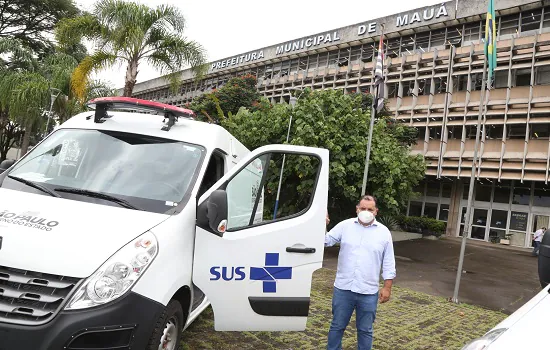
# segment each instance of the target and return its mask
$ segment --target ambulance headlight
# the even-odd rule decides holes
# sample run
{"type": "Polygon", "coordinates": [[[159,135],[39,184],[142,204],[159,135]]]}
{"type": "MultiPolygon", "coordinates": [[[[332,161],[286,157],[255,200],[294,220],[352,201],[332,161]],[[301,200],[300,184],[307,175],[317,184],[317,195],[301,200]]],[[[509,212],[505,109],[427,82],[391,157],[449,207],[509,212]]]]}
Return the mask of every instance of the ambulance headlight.
{"type": "Polygon", "coordinates": [[[508,329],[506,328],[501,328],[490,331],[486,334],[480,338],[474,340],[463,347],[462,350],[481,350],[490,349],[490,345],[501,335],[508,329]]]}
{"type": "Polygon", "coordinates": [[[125,294],[137,281],[146,270],[157,255],[158,251],[158,243],[156,238],[151,232],[147,232],[122,248],[110,258],[90,277],[83,283],[67,304],[66,310],[72,310],[88,308],[105,304],[110,302],[125,294]]]}

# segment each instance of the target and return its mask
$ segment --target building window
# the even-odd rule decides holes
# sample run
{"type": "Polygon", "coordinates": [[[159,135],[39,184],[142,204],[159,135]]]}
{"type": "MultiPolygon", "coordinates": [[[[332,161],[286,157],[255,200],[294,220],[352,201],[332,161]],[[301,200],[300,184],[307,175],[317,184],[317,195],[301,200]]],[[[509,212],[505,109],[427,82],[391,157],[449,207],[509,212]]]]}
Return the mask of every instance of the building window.
{"type": "Polygon", "coordinates": [[[549,139],[550,135],[550,124],[530,124],[530,138],[533,139],[549,139]]]}
{"type": "Polygon", "coordinates": [[[425,79],[419,80],[418,85],[418,94],[421,95],[430,95],[431,93],[431,79],[429,78],[430,79],[425,79]]]}
{"type": "Polygon", "coordinates": [[[534,31],[539,30],[540,26],[542,11],[542,9],[535,9],[537,10],[532,10],[526,11],[521,14],[521,32],[524,33],[522,32],[534,31]]]}
{"type": "Polygon", "coordinates": [[[508,70],[501,70],[495,72],[495,88],[504,88],[508,86],[508,70]]]}
{"type": "Polygon", "coordinates": [[[441,197],[444,198],[449,198],[451,197],[452,185],[451,183],[442,183],[442,188],[441,197]]]}
{"type": "Polygon", "coordinates": [[[471,238],[485,240],[485,233],[486,229],[487,221],[488,210],[482,209],[474,209],[474,214],[472,224],[472,231],[470,236],[471,238]]]}
{"type": "Polygon", "coordinates": [[[388,85],[387,83],[388,98],[394,98],[398,96],[398,93],[399,83],[389,83],[388,85]]]}
{"type": "Polygon", "coordinates": [[[430,32],[421,32],[423,33],[418,33],[416,36],[416,45],[415,50],[416,48],[417,53],[422,53],[428,51],[429,47],[430,36],[430,32]]]}
{"type": "Polygon", "coordinates": [[[532,69],[529,68],[525,69],[517,69],[514,71],[515,75],[515,86],[530,86],[531,80],[531,70],[532,69]]]}
{"type": "Polygon", "coordinates": [[[508,139],[523,139],[525,138],[526,130],[526,125],[524,124],[512,124],[508,126],[508,139]]]}
{"type": "Polygon", "coordinates": [[[504,16],[500,18],[500,30],[499,32],[500,36],[508,35],[512,34],[516,34],[518,30],[519,14],[514,14],[512,15],[504,16]]]}
{"type": "Polygon", "coordinates": [[[459,141],[462,137],[462,131],[463,127],[461,126],[453,126],[448,128],[449,132],[448,138],[453,139],[459,139],[459,141]]]}
{"type": "Polygon", "coordinates": [[[359,45],[357,46],[353,46],[351,49],[351,63],[354,64],[359,63],[359,62],[361,55],[361,46],[359,45]]]}
{"type": "Polygon", "coordinates": [[[446,222],[448,221],[449,209],[449,205],[445,204],[441,204],[440,206],[439,215],[438,219],[442,221],[446,222]]]}
{"type": "Polygon", "coordinates": [[[418,132],[417,137],[418,140],[425,141],[426,129],[426,127],[414,127],[416,128],[418,132]]]}
{"type": "Polygon", "coordinates": [[[550,27],[550,7],[545,7],[544,10],[544,15],[543,28],[547,28],[550,27]]]}
{"type": "Polygon", "coordinates": [[[409,210],[409,216],[420,217],[422,214],[422,202],[411,201],[410,203],[409,210]]]}
{"type": "Polygon", "coordinates": [[[435,219],[437,218],[437,214],[438,204],[436,203],[425,203],[424,212],[423,216],[424,216],[435,219]]]}
{"type": "Polygon", "coordinates": [[[458,75],[452,77],[453,89],[453,91],[459,92],[460,91],[466,91],[467,89],[468,78],[467,75],[458,75]]]}
{"type": "Polygon", "coordinates": [[[479,21],[477,22],[469,23],[465,24],[464,31],[464,41],[467,42],[472,41],[476,41],[480,39],[480,23],[479,21]]]}
{"type": "Polygon", "coordinates": [[[511,182],[506,180],[505,180],[498,183],[497,184],[496,182],[494,191],[493,202],[497,203],[501,203],[508,204],[510,200],[511,182]]]}
{"type": "Polygon", "coordinates": [[[503,135],[503,131],[504,129],[503,125],[487,125],[485,129],[486,131],[486,138],[489,139],[502,139],[503,135]]]}
{"type": "Polygon", "coordinates": [[[535,182],[534,188],[533,203],[534,206],[546,207],[550,207],[550,187],[549,187],[542,182],[535,182]]]}
{"type": "Polygon", "coordinates": [[[489,239],[492,241],[497,242],[501,239],[505,238],[508,215],[508,211],[502,210],[492,210],[491,215],[491,222],[489,234],[489,239]]]}
{"type": "Polygon", "coordinates": [[[491,198],[492,186],[491,184],[482,184],[478,183],[475,187],[475,200],[478,201],[486,202],[490,202],[491,198]]]}
{"type": "Polygon", "coordinates": [[[517,181],[516,180],[514,184],[513,197],[512,204],[523,205],[529,205],[530,200],[531,188],[531,182],[526,181],[522,184],[521,182],[517,181]]]}
{"type": "Polygon", "coordinates": [[[401,53],[402,55],[407,54],[413,54],[415,43],[414,35],[410,36],[406,36],[402,38],[401,45],[401,53]]]}
{"type": "Polygon", "coordinates": [[[440,127],[428,127],[429,131],[429,137],[430,139],[434,139],[438,140],[441,139],[440,127]]]}
{"type": "MultiPolygon", "coordinates": [[[[536,77],[535,82],[536,85],[550,85],[550,66],[546,65],[548,66],[544,66],[536,67],[535,70],[536,77]]],[[[550,16],[550,11],[548,14],[549,18],[550,16]]]]}
{"type": "Polygon", "coordinates": [[[426,195],[428,197],[439,197],[440,193],[440,187],[441,183],[440,182],[436,180],[432,180],[432,181],[427,182],[427,186],[426,195]]]}
{"type": "Polygon", "coordinates": [[[445,44],[446,30],[444,27],[443,29],[435,30],[432,31],[430,47],[431,48],[433,49],[435,47],[444,46],[445,44]]]}
{"type": "Polygon", "coordinates": [[[450,48],[450,46],[454,46],[457,47],[461,46],[462,36],[461,29],[462,31],[462,25],[459,25],[461,26],[448,28],[447,33],[446,44],[445,42],[446,48],[450,48]]]}

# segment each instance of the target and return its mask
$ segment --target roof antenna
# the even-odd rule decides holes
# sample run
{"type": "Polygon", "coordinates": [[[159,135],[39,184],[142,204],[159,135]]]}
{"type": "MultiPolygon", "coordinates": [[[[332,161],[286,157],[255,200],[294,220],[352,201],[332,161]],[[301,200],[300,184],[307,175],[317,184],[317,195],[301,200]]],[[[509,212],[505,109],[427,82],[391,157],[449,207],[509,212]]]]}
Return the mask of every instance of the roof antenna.
{"type": "Polygon", "coordinates": [[[164,117],[164,121],[165,123],[167,117],[168,119],[168,123],[161,128],[162,131],[169,131],[173,125],[174,125],[178,118],[172,113],[170,112],[165,112],[164,117]]]}
{"type": "Polygon", "coordinates": [[[111,104],[105,103],[106,104],[98,103],[96,106],[94,117],[94,122],[97,123],[103,123],[105,120],[102,118],[110,118],[110,117],[107,112],[108,108],[111,107],[111,104]]]}

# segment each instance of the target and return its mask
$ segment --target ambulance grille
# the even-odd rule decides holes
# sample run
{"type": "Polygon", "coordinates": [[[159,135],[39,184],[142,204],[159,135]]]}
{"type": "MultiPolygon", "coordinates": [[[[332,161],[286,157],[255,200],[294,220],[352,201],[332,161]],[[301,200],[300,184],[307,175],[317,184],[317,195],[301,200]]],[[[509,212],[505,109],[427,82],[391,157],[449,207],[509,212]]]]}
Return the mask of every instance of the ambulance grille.
{"type": "Polygon", "coordinates": [[[79,279],[11,268],[0,265],[0,322],[33,325],[44,323],[48,321],[56,315],[64,305],[67,298],[78,284],[79,279]]]}

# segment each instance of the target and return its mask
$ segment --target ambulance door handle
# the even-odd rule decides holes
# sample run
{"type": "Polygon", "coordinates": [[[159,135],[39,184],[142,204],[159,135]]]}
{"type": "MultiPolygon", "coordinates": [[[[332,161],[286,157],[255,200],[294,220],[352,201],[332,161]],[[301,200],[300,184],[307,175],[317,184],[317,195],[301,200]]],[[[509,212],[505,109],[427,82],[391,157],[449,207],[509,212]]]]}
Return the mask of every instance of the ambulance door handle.
{"type": "Polygon", "coordinates": [[[286,250],[286,252],[293,253],[300,253],[309,254],[317,252],[315,248],[307,247],[287,247],[286,250]]]}

